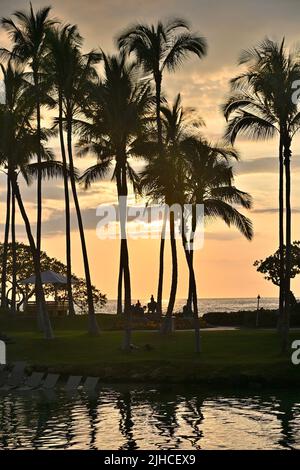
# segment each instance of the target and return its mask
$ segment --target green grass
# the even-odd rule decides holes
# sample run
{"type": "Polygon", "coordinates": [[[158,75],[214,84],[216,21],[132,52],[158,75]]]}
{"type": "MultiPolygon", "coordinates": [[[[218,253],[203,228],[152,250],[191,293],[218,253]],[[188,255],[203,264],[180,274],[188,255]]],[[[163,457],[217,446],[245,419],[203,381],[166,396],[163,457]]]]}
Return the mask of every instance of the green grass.
{"type": "MultiPolygon", "coordinates": [[[[35,368],[45,368],[63,373],[78,373],[84,375],[99,375],[104,381],[179,382],[199,382],[209,384],[249,385],[257,384],[283,386],[300,385],[300,368],[291,364],[290,353],[284,356],[280,355],[280,345],[277,332],[268,330],[202,331],[202,353],[197,355],[194,351],[194,336],[192,331],[179,331],[167,337],[163,337],[156,331],[137,331],[133,333],[133,343],[139,348],[127,354],[121,350],[123,331],[104,331],[97,337],[89,337],[84,331],[79,329],[77,324],[69,321],[69,331],[65,325],[54,322],[56,338],[50,341],[44,340],[38,332],[32,332],[34,325],[26,324],[26,332],[22,322],[1,321],[0,328],[13,338],[15,344],[9,344],[7,353],[9,361],[26,360],[35,368]],[[151,345],[150,351],[146,349],[145,345],[151,345]]],[[[293,331],[290,339],[300,339],[300,332],[293,331]]]]}

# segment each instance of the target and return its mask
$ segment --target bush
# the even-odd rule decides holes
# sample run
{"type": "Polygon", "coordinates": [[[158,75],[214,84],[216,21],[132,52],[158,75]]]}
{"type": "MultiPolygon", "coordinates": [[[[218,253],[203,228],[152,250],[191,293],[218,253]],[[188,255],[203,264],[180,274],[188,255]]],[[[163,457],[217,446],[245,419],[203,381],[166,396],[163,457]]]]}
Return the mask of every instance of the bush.
{"type": "MultiPolygon", "coordinates": [[[[256,327],[257,311],[253,311],[224,312],[210,312],[203,315],[203,318],[207,324],[215,326],[223,326],[252,327],[256,327]]],[[[278,310],[263,310],[263,309],[259,311],[258,318],[258,323],[259,327],[276,327],[278,318],[278,310]]],[[[300,318],[299,305],[297,305],[297,308],[293,310],[290,320],[290,327],[300,327],[300,318]]]]}

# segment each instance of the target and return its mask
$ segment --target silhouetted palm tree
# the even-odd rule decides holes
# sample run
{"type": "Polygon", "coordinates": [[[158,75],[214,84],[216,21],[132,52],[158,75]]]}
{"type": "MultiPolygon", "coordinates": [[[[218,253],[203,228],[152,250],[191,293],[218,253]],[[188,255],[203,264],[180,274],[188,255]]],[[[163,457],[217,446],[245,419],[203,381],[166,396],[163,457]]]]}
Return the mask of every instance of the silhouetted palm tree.
{"type": "MultiPolygon", "coordinates": [[[[87,188],[91,183],[108,175],[112,168],[114,162],[113,176],[116,180],[119,203],[121,240],[119,281],[118,286],[118,300],[119,314],[122,307],[122,278],[124,274],[124,312],[127,318],[128,325],[131,306],[131,289],[129,260],[126,231],[128,184],[128,178],[136,191],[138,184],[138,178],[128,159],[134,154],[134,147],[136,140],[143,130],[150,108],[153,103],[149,85],[136,79],[137,70],[136,65],[127,63],[124,55],[110,57],[103,54],[104,74],[102,81],[90,91],[92,102],[86,110],[87,122],[77,122],[81,133],[81,140],[78,146],[82,155],[92,151],[97,157],[99,162],[84,172],[82,178],[87,188]]],[[[124,346],[127,350],[130,346],[130,328],[128,326],[124,346]]]]}
{"type": "MultiPolygon", "coordinates": [[[[160,21],[155,25],[136,24],[126,29],[119,37],[117,42],[120,49],[129,54],[134,53],[138,63],[142,65],[146,74],[152,75],[155,82],[156,94],[156,111],[158,150],[162,154],[162,143],[163,145],[161,114],[161,101],[163,72],[167,69],[168,71],[173,72],[177,69],[190,54],[194,54],[200,58],[205,57],[207,50],[207,44],[205,38],[197,34],[191,33],[188,23],[184,19],[176,18],[163,23],[160,21]]],[[[158,311],[161,315],[162,306],[164,246],[165,240],[163,232],[161,239],[159,274],[157,300],[158,311]]]]}
{"type": "Polygon", "coordinates": [[[0,159],[1,163],[6,169],[12,188],[12,197],[16,198],[25,226],[33,258],[36,278],[36,293],[37,303],[41,306],[40,314],[46,338],[53,338],[53,334],[48,315],[44,294],[41,278],[40,267],[37,249],[34,241],[28,216],[25,209],[19,188],[18,181],[18,174],[21,173],[27,182],[28,180],[27,170],[29,161],[36,156],[39,147],[40,149],[41,157],[46,156],[48,152],[40,143],[37,137],[37,133],[32,130],[31,123],[34,113],[34,104],[30,90],[24,79],[24,74],[16,68],[15,69],[9,61],[7,68],[2,67],[3,77],[5,89],[5,104],[0,105],[0,159]]]}
{"type": "Polygon", "coordinates": [[[193,265],[194,239],[200,215],[196,209],[197,205],[203,205],[204,213],[204,220],[220,218],[229,226],[234,225],[248,240],[252,239],[253,234],[251,221],[237,210],[235,206],[239,205],[244,208],[251,209],[251,197],[246,193],[239,190],[232,185],[234,177],[230,160],[237,158],[237,153],[230,147],[213,146],[200,137],[190,137],[181,142],[181,149],[185,165],[184,180],[183,188],[185,193],[184,200],[190,209],[191,213],[187,215],[191,222],[190,240],[184,230],[186,221],[183,217],[182,230],[182,239],[189,270],[189,280],[195,324],[195,336],[196,353],[201,351],[199,326],[196,279],[193,265]]]}
{"type": "MultiPolygon", "coordinates": [[[[69,204],[68,199],[68,184],[66,170],[66,152],[62,126],[64,122],[67,135],[67,149],[69,168],[70,181],[78,223],[83,259],[87,289],[89,321],[89,332],[92,334],[99,334],[99,329],[95,314],[90,270],[85,236],[82,218],[76,185],[76,172],[74,166],[72,137],[73,138],[73,120],[80,115],[82,105],[86,100],[89,90],[91,82],[98,78],[94,65],[99,61],[100,55],[92,51],[88,54],[82,55],[81,51],[82,39],[76,27],[67,25],[61,29],[57,29],[48,33],[48,42],[50,50],[45,62],[46,69],[50,71],[50,81],[55,92],[59,110],[59,117],[58,122],[62,157],[65,170],[64,180],[65,188],[66,210],[66,234],[68,242],[68,250],[69,265],[70,267],[70,229],[68,209],[69,204]]],[[[71,289],[70,284],[70,278],[71,272],[69,267],[69,290],[71,289]]]]}
{"type": "Polygon", "coordinates": [[[68,63],[70,59],[70,50],[76,42],[81,41],[76,28],[66,25],[67,26],[53,28],[48,32],[47,37],[48,52],[43,63],[43,65],[51,93],[55,95],[55,102],[58,108],[58,119],[59,137],[63,166],[64,191],[65,203],[66,244],[67,285],[69,312],[70,316],[74,316],[75,312],[72,291],[72,274],[71,251],[71,231],[70,208],[68,169],[67,157],[66,152],[64,136],[64,92],[66,84],[66,78],[68,75],[68,63]]]}
{"type": "Polygon", "coordinates": [[[5,228],[4,233],[3,254],[2,267],[1,274],[2,272],[1,283],[1,308],[7,308],[6,295],[7,271],[7,259],[8,249],[9,235],[10,219],[11,197],[11,185],[8,174],[7,176],[6,202],[6,209],[5,228]]]}
{"type": "MultiPolygon", "coordinates": [[[[193,109],[182,109],[180,93],[178,94],[172,106],[167,105],[161,106],[163,138],[163,155],[157,151],[157,146],[154,141],[149,140],[149,133],[141,143],[140,154],[148,160],[145,171],[142,172],[142,185],[145,191],[147,197],[154,201],[171,206],[175,204],[183,205],[183,182],[182,175],[185,170],[181,152],[181,142],[188,136],[191,125],[199,127],[203,123],[199,117],[196,121],[191,120],[193,109]]],[[[178,274],[177,257],[175,234],[175,219],[176,215],[172,209],[169,213],[171,250],[172,256],[172,278],[170,294],[166,317],[163,326],[163,332],[169,331],[171,326],[170,322],[174,307],[176,295],[178,274]]],[[[162,237],[165,238],[165,226],[166,219],[163,223],[162,237]]]]}
{"type": "MultiPolygon", "coordinates": [[[[34,12],[31,2],[29,12],[21,11],[16,11],[13,15],[14,18],[2,18],[1,22],[4,28],[8,31],[9,35],[13,42],[13,48],[12,53],[4,49],[1,49],[2,56],[12,57],[16,60],[29,65],[31,69],[34,88],[36,107],[36,115],[37,137],[39,144],[37,150],[37,161],[39,165],[42,160],[41,111],[41,107],[43,99],[43,93],[41,87],[41,64],[45,51],[45,39],[46,33],[52,26],[56,22],[49,17],[51,8],[47,7],[34,12]]],[[[37,180],[37,218],[36,243],[38,263],[40,263],[41,235],[42,215],[42,175],[40,171],[37,180]]]]}
{"type": "Polygon", "coordinates": [[[300,126],[300,114],[292,98],[294,92],[293,83],[300,78],[300,64],[298,60],[298,53],[290,54],[286,51],[283,40],[280,44],[267,39],[255,49],[243,52],[240,60],[241,64],[248,64],[248,70],[244,73],[232,80],[233,95],[224,106],[224,113],[229,122],[226,134],[227,138],[234,142],[238,134],[243,133],[254,139],[264,139],[272,137],[278,132],[279,136],[279,236],[281,272],[280,293],[280,312],[282,335],[282,348],[286,349],[288,340],[289,320],[289,296],[285,293],[290,291],[291,225],[291,212],[290,197],[291,187],[290,168],[291,146],[292,139],[300,126]],[[287,247],[285,260],[284,256],[284,166],[286,171],[286,243],[287,247]]]}

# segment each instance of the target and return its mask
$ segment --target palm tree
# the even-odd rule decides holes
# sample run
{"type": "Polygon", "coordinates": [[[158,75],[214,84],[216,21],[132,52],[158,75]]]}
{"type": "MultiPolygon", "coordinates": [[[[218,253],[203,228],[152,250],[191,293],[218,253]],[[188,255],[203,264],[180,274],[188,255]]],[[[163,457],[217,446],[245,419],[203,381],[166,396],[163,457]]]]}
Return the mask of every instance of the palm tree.
{"type": "Polygon", "coordinates": [[[237,210],[235,206],[239,205],[244,208],[251,209],[251,197],[246,193],[239,190],[232,185],[234,177],[230,161],[239,157],[232,147],[222,147],[210,144],[202,138],[188,137],[180,144],[186,172],[181,173],[185,181],[182,185],[184,192],[184,200],[190,209],[192,214],[187,214],[191,222],[191,237],[186,239],[184,212],[182,226],[182,240],[189,271],[189,294],[192,300],[195,325],[195,335],[196,353],[201,351],[198,311],[196,279],[193,264],[194,240],[198,222],[197,205],[202,205],[204,209],[204,220],[220,218],[229,226],[234,225],[248,240],[252,239],[253,234],[251,221],[237,210]]]}
{"type": "MultiPolygon", "coordinates": [[[[36,105],[36,121],[38,145],[37,154],[37,161],[40,166],[42,160],[41,109],[43,94],[41,84],[41,63],[46,50],[45,41],[46,32],[52,27],[55,21],[49,18],[51,7],[42,8],[35,13],[30,2],[30,7],[29,12],[17,11],[13,14],[14,18],[2,18],[1,23],[8,33],[13,42],[13,48],[12,53],[2,48],[1,52],[2,56],[12,57],[24,64],[28,64],[31,68],[33,81],[36,105]]],[[[42,215],[42,175],[39,170],[37,181],[37,216],[36,243],[38,263],[40,263],[41,237],[42,215]]],[[[38,305],[38,310],[42,307],[38,305]]]]}
{"type": "Polygon", "coordinates": [[[16,233],[15,220],[16,206],[15,208],[16,199],[14,193],[12,189],[11,212],[11,237],[12,259],[12,287],[11,308],[12,314],[16,314],[16,299],[17,279],[17,275],[16,264],[17,260],[16,247],[16,233]]]}
{"type": "MultiPolygon", "coordinates": [[[[41,146],[41,106],[42,102],[41,89],[41,64],[46,50],[45,39],[47,31],[55,24],[55,21],[49,18],[51,7],[46,7],[38,10],[35,14],[31,2],[29,12],[21,11],[17,11],[12,15],[16,19],[8,18],[2,18],[1,22],[3,26],[9,34],[13,42],[13,49],[11,53],[2,49],[2,54],[10,56],[23,63],[30,65],[35,92],[36,104],[36,122],[38,139],[41,146]]],[[[37,250],[40,251],[41,243],[42,205],[42,185],[41,187],[42,176],[40,172],[37,181],[37,232],[36,236],[37,250]]],[[[37,154],[37,160],[40,165],[41,162],[41,148],[39,148],[37,154]]]]}
{"type": "Polygon", "coordinates": [[[68,278],[68,285],[69,299],[72,299],[71,282],[71,253],[70,230],[70,217],[67,170],[67,162],[69,166],[69,178],[76,211],[81,243],[87,290],[89,322],[89,333],[94,334],[99,334],[99,328],[96,319],[94,307],[92,286],[88,256],[83,223],[76,185],[76,171],[74,167],[73,148],[73,120],[80,115],[82,104],[86,102],[90,85],[98,77],[94,65],[99,61],[100,55],[92,52],[82,55],[80,49],[83,41],[76,27],[68,25],[61,28],[53,29],[47,34],[49,51],[44,62],[44,67],[49,73],[50,84],[55,94],[59,112],[58,123],[61,149],[64,171],[64,179],[66,214],[66,227],[68,278]],[[64,126],[67,134],[67,141],[65,145],[63,132],[64,126]]]}
{"type": "Polygon", "coordinates": [[[282,349],[285,350],[287,346],[289,326],[289,313],[290,309],[288,292],[290,291],[291,241],[291,214],[290,195],[291,187],[290,168],[291,146],[292,138],[298,130],[300,125],[300,114],[292,99],[293,91],[293,83],[300,78],[300,65],[297,59],[298,54],[288,54],[285,48],[284,40],[279,44],[267,39],[255,49],[246,51],[242,54],[240,62],[248,65],[248,70],[232,80],[233,95],[224,106],[224,115],[229,122],[225,136],[233,143],[238,135],[242,133],[255,139],[264,139],[273,137],[278,131],[279,139],[279,230],[280,270],[281,274],[280,285],[280,299],[279,303],[282,338],[282,349]],[[286,255],[284,258],[284,166],[286,174],[286,255]]]}
{"type": "Polygon", "coordinates": [[[11,185],[8,174],[7,179],[6,202],[6,212],[5,229],[4,233],[3,254],[2,266],[1,291],[1,308],[7,308],[6,295],[7,271],[7,261],[8,249],[9,235],[10,219],[11,197],[11,185]]]}
{"type": "MultiPolygon", "coordinates": [[[[146,74],[152,75],[155,83],[156,97],[156,113],[157,131],[158,151],[162,154],[163,137],[162,133],[161,106],[162,83],[163,73],[166,69],[171,72],[174,72],[190,54],[194,54],[201,59],[206,55],[207,49],[206,39],[198,34],[191,33],[188,23],[184,19],[176,18],[163,23],[160,21],[155,25],[136,24],[126,29],[119,37],[117,41],[119,48],[129,54],[134,53],[138,63],[142,65],[146,74]]],[[[158,311],[161,315],[162,307],[163,277],[164,244],[165,240],[164,233],[162,232],[160,252],[159,274],[157,300],[158,311]]]]}
{"type": "MultiPolygon", "coordinates": [[[[42,313],[41,319],[45,335],[48,339],[54,338],[48,315],[42,283],[37,249],[34,241],[28,216],[25,209],[18,184],[18,174],[21,173],[27,181],[28,179],[26,169],[30,160],[35,157],[40,145],[36,132],[32,130],[31,123],[34,113],[34,106],[29,86],[25,81],[23,72],[16,68],[9,62],[6,68],[2,66],[3,77],[5,88],[5,104],[0,105],[0,159],[1,163],[6,169],[12,189],[12,197],[16,198],[25,226],[33,258],[36,278],[36,295],[37,301],[41,308],[38,314],[42,313]]],[[[47,154],[47,151],[42,145],[41,152],[42,157],[47,154]]]]}
{"type": "Polygon", "coordinates": [[[63,106],[63,102],[66,74],[68,67],[68,60],[70,48],[76,41],[76,37],[78,33],[75,27],[71,27],[67,25],[61,28],[57,27],[50,30],[47,35],[47,42],[48,52],[43,62],[43,66],[47,77],[49,89],[56,97],[55,102],[58,106],[58,118],[59,136],[63,166],[64,193],[65,201],[66,248],[67,282],[67,287],[69,310],[70,316],[74,316],[75,312],[72,291],[72,275],[71,252],[71,231],[70,208],[68,169],[66,150],[65,145],[63,124],[64,120],[63,106]]]}
{"type": "Polygon", "coordinates": [[[133,189],[137,191],[138,178],[128,159],[134,154],[134,146],[138,136],[142,134],[153,99],[150,92],[149,84],[136,80],[137,69],[134,63],[128,64],[124,55],[114,56],[107,56],[103,53],[104,73],[102,81],[94,87],[91,93],[93,104],[86,109],[87,122],[78,123],[82,139],[79,143],[80,154],[91,152],[97,156],[98,162],[83,174],[82,179],[87,188],[91,183],[108,175],[114,162],[113,177],[116,181],[119,203],[121,240],[120,257],[120,269],[118,287],[118,302],[121,303],[122,276],[124,278],[124,310],[127,320],[127,327],[124,345],[125,350],[130,348],[130,329],[131,287],[128,250],[126,232],[128,180],[132,183],[133,189]]]}
{"type": "MultiPolygon", "coordinates": [[[[188,136],[191,126],[198,127],[203,124],[202,119],[192,120],[193,109],[183,109],[181,102],[181,97],[179,93],[171,106],[167,104],[161,107],[163,138],[163,158],[161,153],[157,152],[157,145],[155,145],[155,141],[151,141],[151,134],[146,137],[141,143],[140,153],[147,160],[147,165],[145,169],[142,173],[142,184],[145,194],[150,200],[170,206],[177,204],[183,205],[182,197],[183,193],[181,174],[185,171],[180,148],[182,141],[188,136]]],[[[178,269],[176,244],[175,235],[175,220],[176,216],[175,211],[170,210],[169,215],[171,249],[172,257],[172,277],[170,294],[166,317],[162,329],[163,332],[168,332],[171,327],[171,319],[174,308],[177,288],[178,269]]],[[[165,240],[165,230],[166,216],[163,222],[162,239],[165,240]]]]}

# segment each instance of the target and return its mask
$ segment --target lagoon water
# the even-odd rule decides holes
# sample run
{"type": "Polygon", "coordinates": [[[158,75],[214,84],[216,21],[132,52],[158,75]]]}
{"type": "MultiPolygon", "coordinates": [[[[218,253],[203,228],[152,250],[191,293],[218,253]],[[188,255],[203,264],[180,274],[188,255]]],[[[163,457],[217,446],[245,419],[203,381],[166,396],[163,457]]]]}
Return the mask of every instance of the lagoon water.
{"type": "Polygon", "coordinates": [[[278,391],[264,392],[256,391],[234,392],[230,391],[206,392],[199,386],[142,387],[138,386],[117,385],[104,387],[92,397],[78,394],[71,396],[61,392],[48,395],[27,393],[0,394],[0,449],[102,449],[123,450],[146,449],[153,450],[178,449],[300,449],[300,397],[297,391],[278,391]]]}

